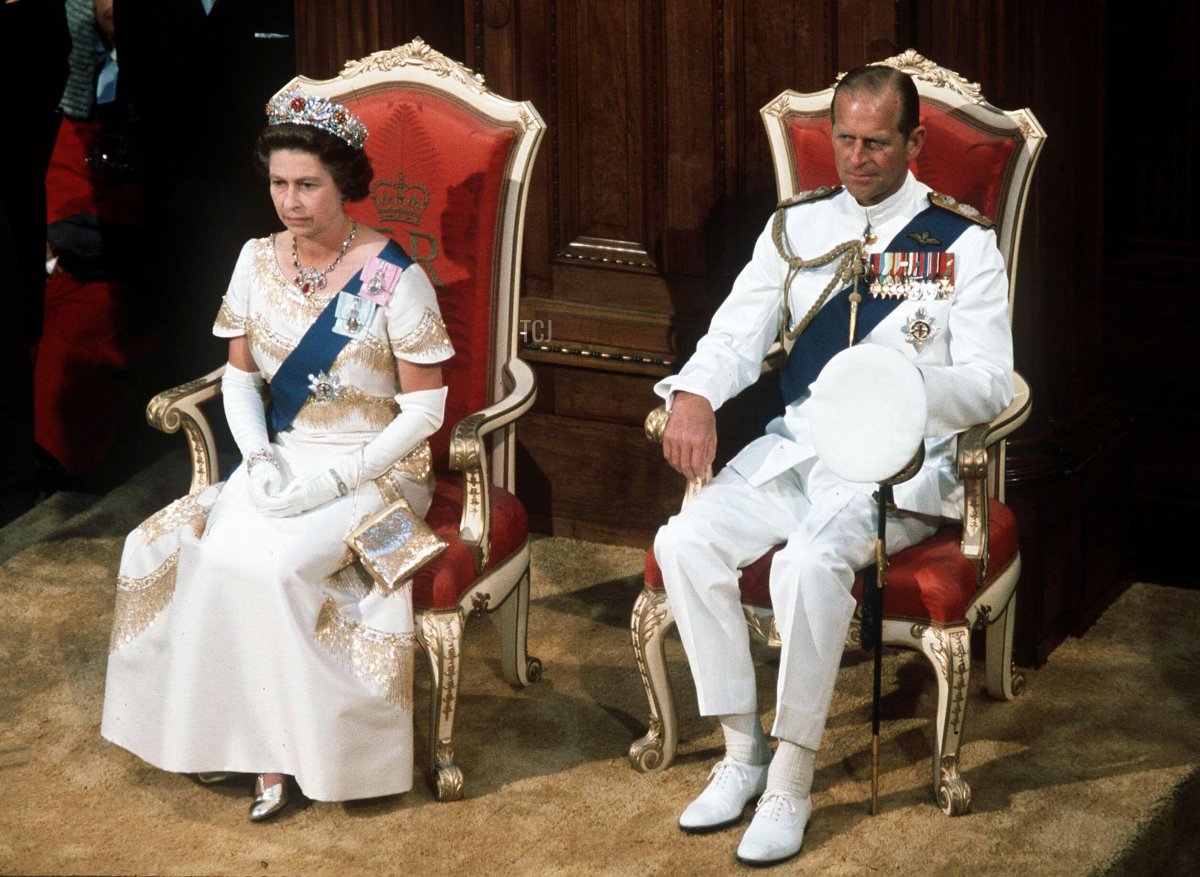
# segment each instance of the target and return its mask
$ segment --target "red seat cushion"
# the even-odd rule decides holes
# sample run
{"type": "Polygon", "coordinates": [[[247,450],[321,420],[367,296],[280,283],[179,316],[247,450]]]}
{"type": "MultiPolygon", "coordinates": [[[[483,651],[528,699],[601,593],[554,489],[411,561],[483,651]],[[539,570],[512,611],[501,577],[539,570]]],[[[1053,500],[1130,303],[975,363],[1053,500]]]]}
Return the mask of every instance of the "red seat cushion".
{"type": "MultiPolygon", "coordinates": [[[[967,606],[977,590],[974,564],[962,555],[959,547],[961,528],[958,523],[948,523],[931,537],[918,545],[891,556],[884,595],[886,616],[950,625],[964,621],[967,606]]],[[[1018,536],[1015,518],[1009,508],[993,499],[989,504],[989,565],[985,580],[986,584],[1007,567],[1018,552],[1018,536]]],[[[771,561],[781,544],[742,570],[739,585],[744,603],[770,608],[769,577],[771,561]]],[[[662,589],[662,576],[651,548],[645,558],[645,583],[652,589],[662,589]]],[[[855,579],[854,592],[856,598],[861,598],[862,578],[861,573],[855,579]]]]}
{"type": "MultiPolygon", "coordinates": [[[[413,602],[417,610],[454,608],[462,596],[483,574],[476,574],[473,554],[458,536],[463,503],[463,491],[460,479],[439,474],[432,504],[425,519],[439,536],[449,543],[448,550],[416,574],[413,584],[413,602]]],[[[484,574],[521,548],[528,536],[528,517],[523,505],[512,493],[493,485],[491,489],[492,538],[491,549],[484,574]]]]}

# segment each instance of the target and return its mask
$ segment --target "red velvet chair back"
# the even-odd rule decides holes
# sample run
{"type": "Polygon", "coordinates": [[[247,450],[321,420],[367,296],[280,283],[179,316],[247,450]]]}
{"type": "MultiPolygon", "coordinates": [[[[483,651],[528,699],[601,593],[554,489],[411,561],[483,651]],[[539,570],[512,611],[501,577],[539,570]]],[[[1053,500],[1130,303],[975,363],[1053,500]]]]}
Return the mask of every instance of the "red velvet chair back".
{"type": "MultiPolygon", "coordinates": [[[[1021,218],[1031,172],[1046,135],[1029,110],[1003,111],[987,103],[975,85],[910,50],[880,63],[912,75],[921,98],[921,123],[929,130],[924,146],[912,168],[916,177],[936,191],[976,208],[996,223],[998,243],[1009,271],[1011,309],[1021,218]]],[[[817,93],[784,92],[760,111],[768,132],[780,199],[822,186],[839,185],[832,151],[829,113],[833,86],[817,93]]]]}
{"type": "MultiPolygon", "coordinates": [[[[437,290],[440,309],[457,354],[442,367],[449,392],[444,425],[431,441],[436,469],[445,470],[451,433],[460,419],[493,403],[504,391],[503,365],[516,356],[516,279],[519,275],[522,221],[528,174],[544,125],[531,104],[506,100],[485,89],[481,77],[416,41],[347,65],[338,78],[317,82],[301,77],[294,81],[307,91],[342,103],[362,118],[369,132],[366,148],[375,173],[369,198],[346,208],[356,219],[392,237],[425,269],[437,290]]],[[[512,488],[512,452],[503,430],[491,454],[495,484],[512,488]]]]}
{"type": "MultiPolygon", "coordinates": [[[[1003,217],[1003,202],[1008,193],[1008,182],[1013,172],[1013,153],[1020,146],[1015,132],[987,131],[975,126],[970,119],[929,100],[924,100],[919,121],[928,131],[926,143],[918,157],[910,166],[914,174],[933,189],[974,207],[988,217],[1003,217]]],[[[785,121],[800,178],[801,190],[839,184],[831,147],[831,125],[827,112],[815,117],[796,113],[785,121]]]]}
{"type": "Polygon", "coordinates": [[[446,95],[400,84],[366,94],[350,104],[370,131],[367,148],[375,173],[369,199],[350,206],[348,211],[359,220],[394,238],[428,273],[438,293],[439,306],[457,354],[442,367],[449,388],[445,425],[431,441],[435,462],[444,469],[451,429],[462,417],[489,405],[495,340],[492,336],[496,263],[492,255],[501,244],[502,212],[506,168],[517,133],[509,126],[478,117],[446,95]]]}

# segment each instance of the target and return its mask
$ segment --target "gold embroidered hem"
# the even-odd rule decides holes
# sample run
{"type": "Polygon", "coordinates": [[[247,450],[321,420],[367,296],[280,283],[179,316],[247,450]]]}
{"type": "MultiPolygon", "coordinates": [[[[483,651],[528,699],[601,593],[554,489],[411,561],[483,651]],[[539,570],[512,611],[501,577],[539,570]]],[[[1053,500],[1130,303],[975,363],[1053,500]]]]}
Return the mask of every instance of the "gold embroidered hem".
{"type": "Polygon", "coordinates": [[[382,429],[392,422],[401,409],[392,396],[374,396],[366,393],[353,386],[341,386],[333,398],[319,400],[310,398],[301,408],[294,421],[295,425],[317,429],[327,429],[344,426],[358,420],[376,429],[382,429]]]}
{"type": "Polygon", "coordinates": [[[351,365],[359,366],[376,375],[394,380],[396,375],[396,367],[389,347],[383,340],[372,334],[367,334],[364,338],[351,340],[339,354],[334,363],[335,369],[351,365]]]}
{"type": "Polygon", "coordinates": [[[280,363],[290,354],[296,345],[295,342],[272,330],[263,315],[255,314],[246,323],[247,336],[251,345],[266,356],[280,363]]]}
{"type": "Polygon", "coordinates": [[[396,634],[382,632],[345,618],[338,610],[333,598],[326,598],[320,611],[314,631],[318,642],[336,659],[376,694],[405,710],[412,709],[413,655],[415,636],[411,633],[396,634]]]}
{"type": "Polygon", "coordinates": [[[355,554],[347,547],[345,555],[339,564],[343,562],[346,564],[325,579],[326,585],[335,590],[349,594],[359,598],[365,597],[375,585],[374,581],[366,571],[359,564],[355,563],[355,554]]]}
{"type": "Polygon", "coordinates": [[[129,643],[150,626],[172,599],[175,588],[179,554],[177,549],[161,566],[148,576],[142,578],[118,577],[113,623],[109,647],[110,653],[129,643]]]}
{"type": "Polygon", "coordinates": [[[243,331],[245,328],[245,319],[237,314],[229,307],[227,299],[223,297],[217,316],[214,323],[214,331],[233,332],[243,331]]]}
{"type": "Polygon", "coordinates": [[[188,495],[176,500],[152,515],[134,530],[133,534],[138,537],[147,545],[151,545],[166,535],[186,526],[191,529],[196,538],[200,538],[203,534],[208,515],[208,508],[201,505],[193,495],[188,495]]]}
{"type": "Polygon", "coordinates": [[[418,358],[423,361],[440,361],[453,355],[454,350],[442,318],[426,307],[422,317],[416,328],[402,337],[392,341],[391,347],[395,356],[403,358],[418,358]]]}

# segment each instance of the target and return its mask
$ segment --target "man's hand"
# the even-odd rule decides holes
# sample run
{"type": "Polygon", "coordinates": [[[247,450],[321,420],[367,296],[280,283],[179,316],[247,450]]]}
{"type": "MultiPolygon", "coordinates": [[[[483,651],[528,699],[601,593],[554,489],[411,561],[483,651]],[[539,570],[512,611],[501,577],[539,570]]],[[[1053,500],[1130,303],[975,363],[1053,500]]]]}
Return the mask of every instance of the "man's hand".
{"type": "Polygon", "coordinates": [[[663,434],[663,454],[668,463],[690,481],[706,475],[715,457],[717,442],[715,416],[710,402],[706,397],[680,390],[674,396],[667,425],[663,434]]]}

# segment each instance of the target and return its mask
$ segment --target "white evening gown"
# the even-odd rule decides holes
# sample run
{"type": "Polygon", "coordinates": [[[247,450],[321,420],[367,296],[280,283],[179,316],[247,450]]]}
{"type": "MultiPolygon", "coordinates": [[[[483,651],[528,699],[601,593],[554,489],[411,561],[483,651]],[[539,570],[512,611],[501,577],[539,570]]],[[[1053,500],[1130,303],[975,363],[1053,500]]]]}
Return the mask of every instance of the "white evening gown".
{"type": "MultiPolygon", "coordinates": [[[[293,518],[262,516],[250,501],[245,466],[196,497],[184,497],[152,516],[127,537],[120,568],[101,728],[102,735],[161,769],[179,772],[276,772],[294,776],[306,797],[329,801],[397,794],[411,788],[413,764],[412,723],[413,621],[411,590],[407,584],[386,597],[354,574],[344,536],[401,492],[419,515],[428,509],[432,486],[428,443],[423,442],[384,475],[323,506],[293,518]]],[[[287,474],[296,479],[328,468],[329,455],[356,452],[397,415],[395,357],[422,363],[441,362],[453,354],[430,283],[419,265],[405,269],[387,306],[379,308],[366,338],[350,341],[329,370],[340,387],[334,399],[310,399],[274,446],[287,474]]],[[[245,244],[213,330],[220,337],[247,336],[253,356],[268,381],[335,292],[307,298],[280,272],[269,237],[245,244]]]]}

